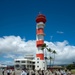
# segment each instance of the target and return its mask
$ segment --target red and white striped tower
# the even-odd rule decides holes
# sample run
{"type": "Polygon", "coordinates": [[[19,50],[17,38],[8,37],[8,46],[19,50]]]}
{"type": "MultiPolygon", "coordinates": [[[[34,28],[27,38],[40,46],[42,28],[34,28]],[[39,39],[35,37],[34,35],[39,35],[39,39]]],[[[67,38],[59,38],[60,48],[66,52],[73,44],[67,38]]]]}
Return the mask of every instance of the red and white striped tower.
{"type": "Polygon", "coordinates": [[[36,29],[36,45],[37,49],[36,52],[36,56],[35,69],[38,70],[40,69],[43,70],[45,69],[46,71],[47,67],[46,62],[44,58],[44,52],[45,51],[41,50],[41,47],[44,43],[44,34],[45,36],[44,32],[44,28],[46,20],[46,18],[43,14],[39,14],[36,19],[36,24],[37,22],[36,29]]]}

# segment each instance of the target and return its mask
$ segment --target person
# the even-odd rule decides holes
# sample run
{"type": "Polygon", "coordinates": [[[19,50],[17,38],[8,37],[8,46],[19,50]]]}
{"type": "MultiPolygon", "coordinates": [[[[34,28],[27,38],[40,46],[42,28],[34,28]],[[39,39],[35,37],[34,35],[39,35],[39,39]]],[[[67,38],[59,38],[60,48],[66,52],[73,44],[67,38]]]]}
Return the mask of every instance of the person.
{"type": "Polygon", "coordinates": [[[42,69],[42,75],[44,75],[44,71],[42,69]]]}
{"type": "Polygon", "coordinates": [[[7,75],[10,75],[10,69],[7,69],[7,75]]]}
{"type": "Polygon", "coordinates": [[[67,70],[65,70],[63,75],[67,75],[67,70]]]}
{"type": "Polygon", "coordinates": [[[27,75],[26,69],[22,69],[21,75],[27,75]]]}
{"type": "Polygon", "coordinates": [[[13,70],[12,73],[12,75],[15,75],[15,70],[13,70]]]}
{"type": "Polygon", "coordinates": [[[2,69],[2,75],[4,75],[4,69],[2,69]]]}

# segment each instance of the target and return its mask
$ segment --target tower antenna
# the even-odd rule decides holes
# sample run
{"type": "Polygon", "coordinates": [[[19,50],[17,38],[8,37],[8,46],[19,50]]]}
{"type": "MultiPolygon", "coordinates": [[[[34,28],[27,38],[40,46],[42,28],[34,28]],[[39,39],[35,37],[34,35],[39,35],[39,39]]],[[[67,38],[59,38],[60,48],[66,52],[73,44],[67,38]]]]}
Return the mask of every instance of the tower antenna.
{"type": "Polygon", "coordinates": [[[41,12],[38,13],[41,14],[41,12]]]}

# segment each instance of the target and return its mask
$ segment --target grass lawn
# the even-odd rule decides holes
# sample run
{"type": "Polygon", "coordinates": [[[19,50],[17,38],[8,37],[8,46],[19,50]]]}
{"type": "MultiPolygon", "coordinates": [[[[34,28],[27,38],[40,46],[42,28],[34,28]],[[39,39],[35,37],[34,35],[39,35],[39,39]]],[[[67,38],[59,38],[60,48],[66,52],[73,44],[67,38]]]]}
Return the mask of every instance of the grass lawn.
{"type": "Polygon", "coordinates": [[[75,73],[75,69],[72,69],[71,71],[74,75],[75,73]]]}

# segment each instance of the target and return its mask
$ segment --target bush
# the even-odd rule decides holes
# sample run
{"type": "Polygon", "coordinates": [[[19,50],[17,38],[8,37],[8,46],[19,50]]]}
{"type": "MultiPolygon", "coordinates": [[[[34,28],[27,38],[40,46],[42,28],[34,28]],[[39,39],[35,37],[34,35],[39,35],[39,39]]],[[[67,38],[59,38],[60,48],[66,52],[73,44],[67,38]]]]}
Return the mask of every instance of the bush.
{"type": "Polygon", "coordinates": [[[69,64],[66,68],[70,70],[73,69],[75,69],[75,65],[73,64],[69,64]]]}

